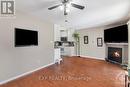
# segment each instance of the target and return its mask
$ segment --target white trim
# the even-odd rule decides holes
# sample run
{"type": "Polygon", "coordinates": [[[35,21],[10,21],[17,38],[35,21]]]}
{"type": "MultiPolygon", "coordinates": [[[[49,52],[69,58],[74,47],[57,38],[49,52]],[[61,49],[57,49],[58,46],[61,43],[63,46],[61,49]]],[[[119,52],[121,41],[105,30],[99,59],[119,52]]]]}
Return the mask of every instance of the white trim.
{"type": "Polygon", "coordinates": [[[33,70],[22,74],[11,78],[4,81],[0,82],[0,85],[7,83],[11,81],[19,78],[27,75],[39,70],[52,65],[56,63],[51,63],[46,65],[33,70]]]}
{"type": "Polygon", "coordinates": [[[130,19],[127,23],[127,26],[130,22],[130,19]]]}
{"type": "Polygon", "coordinates": [[[106,43],[106,45],[124,45],[128,46],[128,43],[106,43]]]}
{"type": "Polygon", "coordinates": [[[105,60],[105,57],[104,59],[102,58],[95,57],[89,56],[79,55],[82,57],[90,58],[100,60],[105,60]]]}

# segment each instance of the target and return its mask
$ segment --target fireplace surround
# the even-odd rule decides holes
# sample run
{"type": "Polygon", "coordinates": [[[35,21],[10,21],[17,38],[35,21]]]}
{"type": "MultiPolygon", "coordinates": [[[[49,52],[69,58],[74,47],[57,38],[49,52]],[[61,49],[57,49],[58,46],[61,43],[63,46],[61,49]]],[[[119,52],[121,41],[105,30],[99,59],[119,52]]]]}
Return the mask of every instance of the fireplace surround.
{"type": "Polygon", "coordinates": [[[110,62],[122,65],[127,65],[128,63],[128,43],[106,43],[106,60],[108,60],[110,62]]]}

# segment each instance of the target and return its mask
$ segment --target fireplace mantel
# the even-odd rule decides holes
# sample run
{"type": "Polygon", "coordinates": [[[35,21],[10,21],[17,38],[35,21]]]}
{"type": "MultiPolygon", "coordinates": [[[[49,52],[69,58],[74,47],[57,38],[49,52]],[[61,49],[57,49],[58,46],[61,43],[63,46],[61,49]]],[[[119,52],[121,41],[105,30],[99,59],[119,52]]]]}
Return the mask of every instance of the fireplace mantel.
{"type": "Polygon", "coordinates": [[[121,45],[128,46],[128,43],[106,43],[106,45],[121,45]]]}
{"type": "Polygon", "coordinates": [[[122,64],[125,65],[123,64],[128,64],[128,43],[106,43],[106,58],[108,58],[108,48],[111,47],[118,48],[122,48],[122,64]]]}

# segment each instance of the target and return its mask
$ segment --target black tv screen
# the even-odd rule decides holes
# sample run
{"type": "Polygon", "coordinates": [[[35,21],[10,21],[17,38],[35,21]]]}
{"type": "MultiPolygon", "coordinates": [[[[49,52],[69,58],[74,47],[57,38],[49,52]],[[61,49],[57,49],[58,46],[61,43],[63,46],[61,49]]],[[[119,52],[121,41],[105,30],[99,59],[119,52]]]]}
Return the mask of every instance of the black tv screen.
{"type": "Polygon", "coordinates": [[[36,31],[23,29],[15,28],[15,45],[16,47],[23,46],[37,45],[38,45],[38,32],[36,31]]]}
{"type": "Polygon", "coordinates": [[[110,29],[104,30],[104,42],[105,42],[108,43],[106,42],[115,43],[128,43],[128,29],[127,25],[125,25],[116,27],[110,29]]]}

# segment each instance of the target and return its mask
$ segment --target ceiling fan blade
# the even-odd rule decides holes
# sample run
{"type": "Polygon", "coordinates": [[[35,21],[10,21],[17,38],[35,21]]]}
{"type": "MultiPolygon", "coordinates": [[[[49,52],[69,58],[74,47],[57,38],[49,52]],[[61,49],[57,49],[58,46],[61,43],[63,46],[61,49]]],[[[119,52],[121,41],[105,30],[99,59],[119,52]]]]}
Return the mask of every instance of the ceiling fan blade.
{"type": "Polygon", "coordinates": [[[58,5],[48,8],[48,10],[51,10],[56,8],[62,5],[61,3],[60,5],[58,5]]]}
{"type": "Polygon", "coordinates": [[[78,5],[73,3],[71,3],[72,6],[79,9],[83,10],[85,7],[85,6],[78,5]]]}

